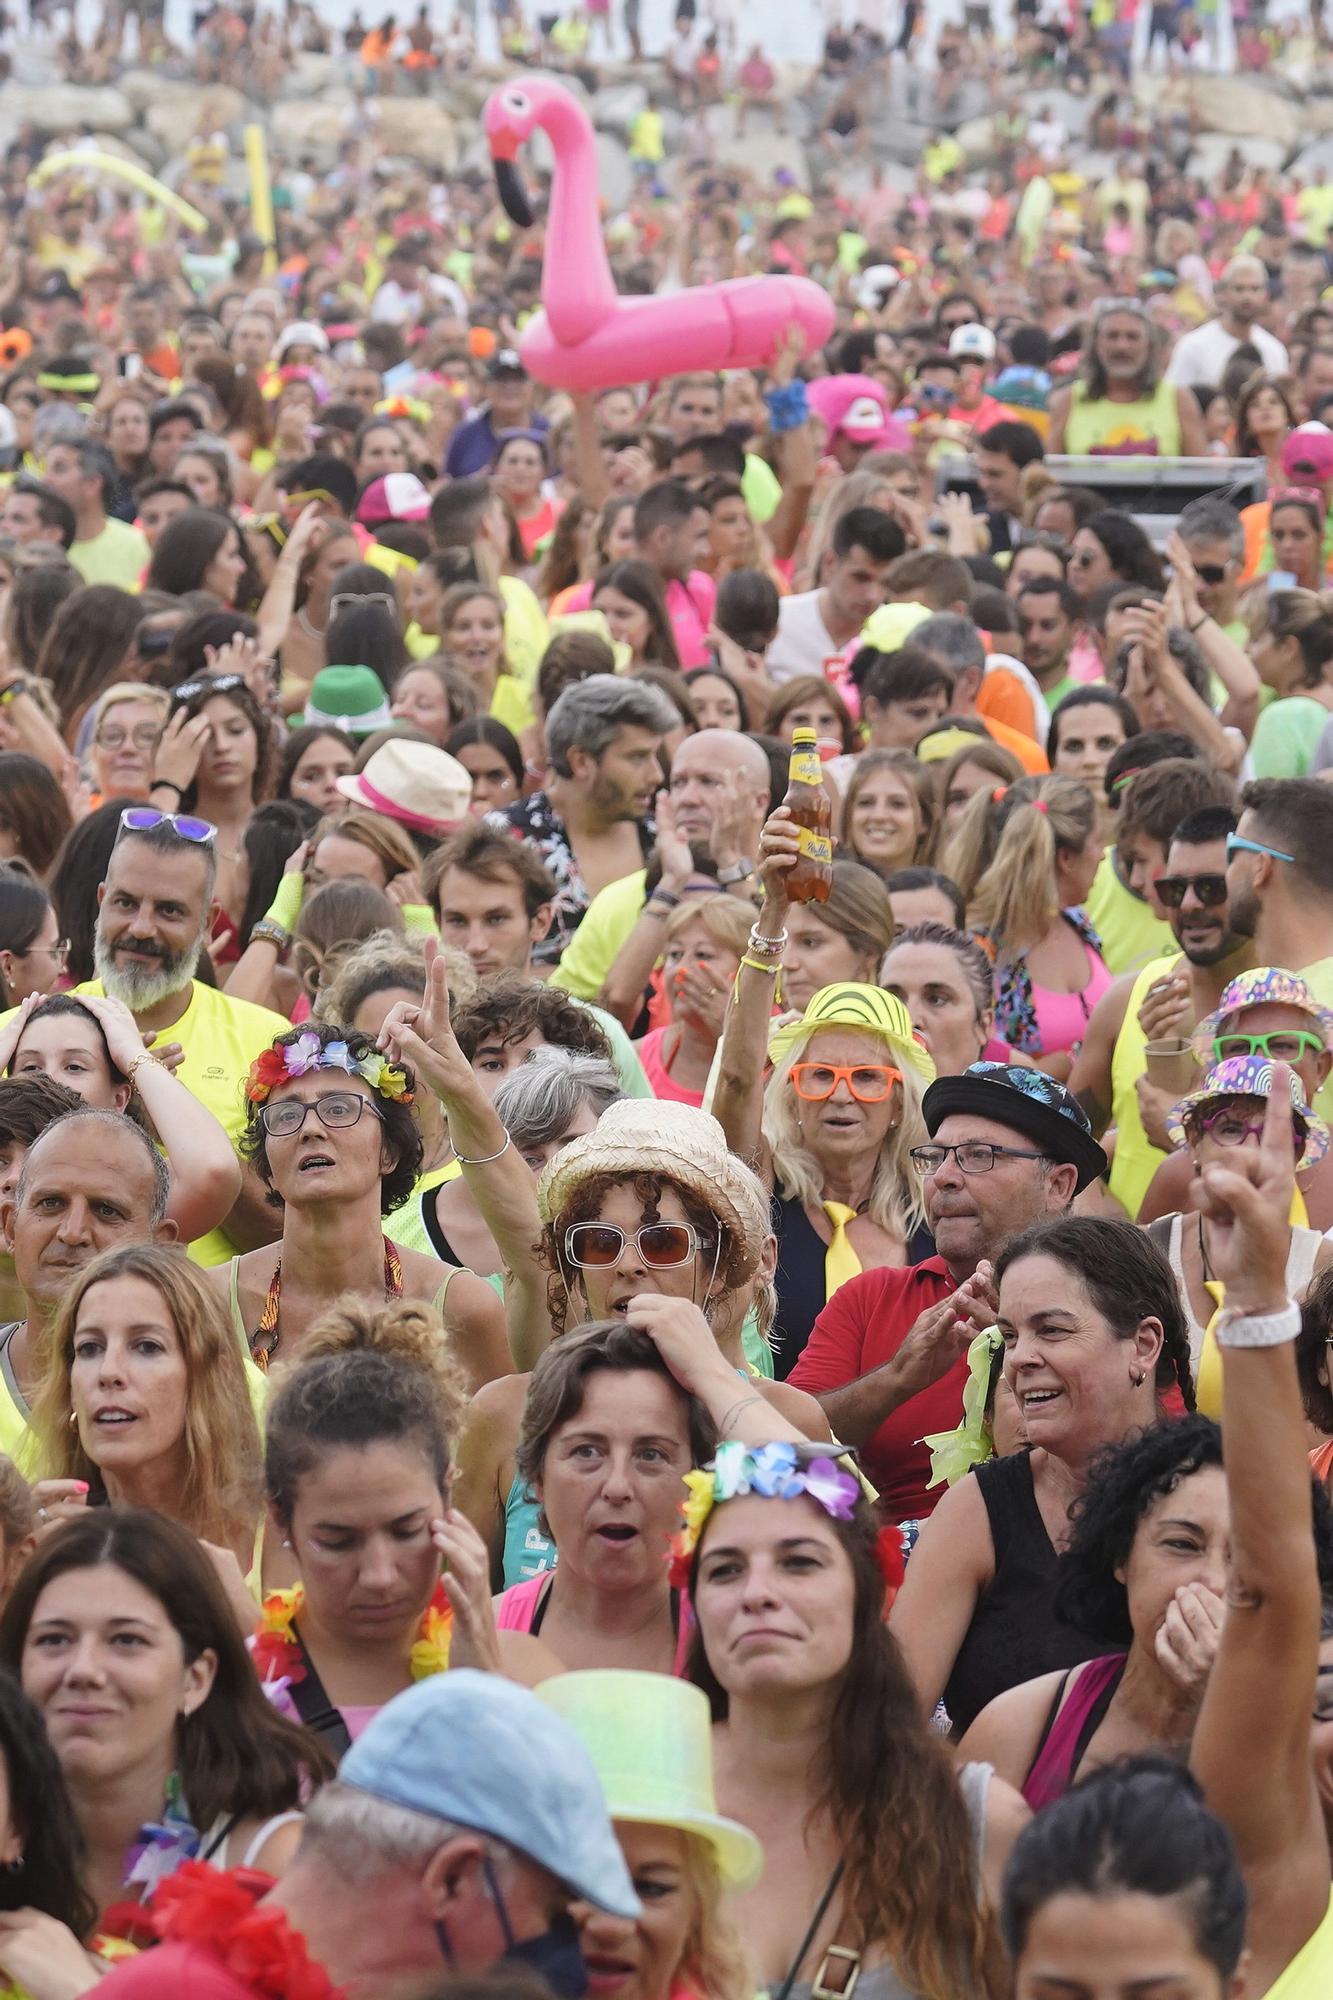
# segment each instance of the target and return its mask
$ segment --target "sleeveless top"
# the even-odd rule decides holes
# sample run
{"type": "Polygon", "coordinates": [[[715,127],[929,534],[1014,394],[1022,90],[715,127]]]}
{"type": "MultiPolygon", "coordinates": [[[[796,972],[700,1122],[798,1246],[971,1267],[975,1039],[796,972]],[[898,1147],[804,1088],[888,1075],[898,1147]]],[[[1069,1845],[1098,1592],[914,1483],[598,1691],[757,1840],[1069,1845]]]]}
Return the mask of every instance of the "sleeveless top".
{"type": "Polygon", "coordinates": [[[1175,385],[1163,379],[1151,395],[1132,403],[1088,399],[1086,384],[1074,382],[1065,430],[1064,452],[1075,455],[1178,457],[1181,452],[1181,429],[1175,385]]]}
{"type": "Polygon", "coordinates": [[[1122,1026],[1114,1046],[1111,1064],[1111,1117],[1117,1136],[1108,1184],[1130,1219],[1135,1220],[1153,1177],[1167,1155],[1151,1144],[1142,1125],[1136,1088],[1137,1078],[1146,1071],[1146,1037],[1137,1017],[1151,983],[1169,974],[1181,961],[1178,951],[1151,961],[1138,973],[1129,994],[1122,1026]]]}
{"type": "Polygon", "coordinates": [[[532,1489],[517,1475],[510,1487],[505,1503],[502,1568],[505,1588],[531,1580],[554,1568],[558,1560],[554,1543],[542,1532],[539,1521],[540,1505],[532,1489]]]}
{"type": "MultiPolygon", "coordinates": [[[[513,1586],[502,1593],[495,1607],[496,1630],[522,1632],[538,1637],[549,1603],[549,1573],[542,1573],[513,1586]]],[[[693,1622],[689,1611],[688,1600],[675,1590],[670,1592],[676,1647],[672,1671],[674,1677],[684,1678],[693,1622]]]]}
{"type": "MultiPolygon", "coordinates": [[[[957,1777],[973,1832],[977,1895],[980,1900],[987,1797],[994,1767],[988,1763],[970,1762],[958,1768],[957,1777]]],[[[891,1962],[860,1971],[855,1986],[856,2000],[919,2000],[918,1993],[903,1982],[891,1962]]],[[[814,2000],[814,1995],[828,1996],[830,1989],[818,1980],[795,1983],[789,1988],[787,2000],[814,2000]]]]}
{"type": "Polygon", "coordinates": [[[1104,1720],[1124,1673],[1127,1655],[1117,1654],[1092,1660],[1080,1670],[1071,1669],[1060,1678],[1043,1730],[1042,1737],[1021,1789],[1024,1800],[1034,1812],[1052,1803],[1072,1786],[1092,1738],[1104,1720]],[[1072,1692],[1066,1693],[1076,1672],[1072,1692]]]}
{"type": "MultiPolygon", "coordinates": [[[[243,1342],[248,1357],[250,1351],[249,1335],[239,1301],[239,1258],[231,1258],[229,1266],[229,1299],[231,1316],[234,1327],[243,1342]]],[[[430,1301],[431,1308],[443,1316],[449,1286],[461,1267],[455,1266],[445,1266],[442,1283],[430,1301]]]]}
{"type": "MultiPolygon", "coordinates": [[[[1182,1240],[1185,1217],[1179,1212],[1156,1220],[1147,1230],[1158,1247],[1164,1250],[1176,1278],[1188,1330],[1191,1366],[1197,1385],[1202,1386],[1201,1356],[1204,1350],[1205,1329],[1196,1318],[1191,1304],[1183,1267],[1182,1240]]],[[[1315,1259],[1325,1238],[1316,1230],[1292,1226],[1286,1271],[1286,1283],[1289,1295],[1298,1298],[1303,1295],[1313,1276],[1315,1259]]],[[[1199,1406],[1209,1416],[1220,1417],[1220,1382],[1216,1396],[1210,1395],[1208,1408],[1201,1401],[1199,1406]]]]}
{"type": "Polygon", "coordinates": [[[991,1699],[1010,1688],[1054,1670],[1078,1665],[1099,1655],[1100,1644],[1058,1621],[1051,1607],[1058,1559],[1036,1502],[1029,1454],[1025,1451],[978,1466],[970,1476],[977,1478],[988,1516],[995,1557],[995,1576],[980,1596],[944,1691],[944,1704],[954,1729],[961,1734],[991,1699]]]}
{"type": "Polygon", "coordinates": [[[1331,1890],[1329,1906],[1318,1927],[1270,1987],[1261,2000],[1326,2000],[1333,1991],[1333,1890],[1331,1890]]]}
{"type": "MultiPolygon", "coordinates": [[[[778,1256],[775,1277],[777,1313],[771,1335],[774,1378],[785,1380],[803,1352],[817,1318],[827,1303],[825,1272],[826,1245],[815,1230],[800,1197],[783,1198],[775,1192],[770,1201],[771,1224],[778,1243],[778,1256]]],[[[936,1254],[931,1233],[922,1225],[913,1234],[906,1245],[905,1264],[914,1266],[936,1254]]]]}
{"type": "Polygon", "coordinates": [[[1101,956],[1100,939],[1081,909],[1071,907],[1059,913],[1083,944],[1089,976],[1078,992],[1063,992],[1038,986],[1032,980],[1023,952],[1009,959],[1001,955],[996,966],[995,1032],[1015,1048],[1030,1056],[1048,1055],[1077,1047],[1082,1040],[1093,1009],[1113,980],[1101,956]]]}
{"type": "Polygon", "coordinates": [[[683,1103],[696,1108],[703,1108],[704,1093],[686,1088],[675,1082],[665,1064],[662,1053],[662,1042],[668,1030],[665,1026],[651,1030],[641,1039],[634,1044],[655,1098],[664,1101],[683,1103]]]}
{"type": "MultiPolygon", "coordinates": [[[[461,1176],[461,1170],[456,1161],[450,1161],[444,1167],[432,1170],[418,1180],[407,1202],[384,1220],[384,1234],[400,1248],[408,1248],[436,1259],[447,1267],[465,1269],[469,1268],[454,1250],[439,1222],[434,1196],[438,1189],[461,1176]]],[[[504,1273],[487,1273],[484,1279],[504,1302],[504,1273]]]]}

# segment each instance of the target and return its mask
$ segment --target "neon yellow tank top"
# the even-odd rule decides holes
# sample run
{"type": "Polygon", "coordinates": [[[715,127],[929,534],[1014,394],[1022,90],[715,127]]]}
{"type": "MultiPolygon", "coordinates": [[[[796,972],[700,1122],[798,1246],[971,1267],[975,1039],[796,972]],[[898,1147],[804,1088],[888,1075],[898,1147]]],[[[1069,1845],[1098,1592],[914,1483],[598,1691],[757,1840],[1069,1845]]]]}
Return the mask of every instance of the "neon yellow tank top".
{"type": "Polygon", "coordinates": [[[1328,1909],[1316,1930],[1269,1988],[1262,2000],[1326,2000],[1333,1991],[1333,1891],[1331,1891],[1328,1909]]]}
{"type": "Polygon", "coordinates": [[[1131,1221],[1136,1218],[1153,1176],[1167,1155],[1151,1144],[1142,1126],[1135,1083],[1146,1067],[1146,1039],[1137,1015],[1152,982],[1170,973],[1180,960],[1179,952],[1150,962],[1139,973],[1130,992],[1123,1024],[1113,1051],[1111,1069],[1112,1093],[1111,1113],[1116,1132],[1114,1155],[1108,1185],[1131,1221]]]}

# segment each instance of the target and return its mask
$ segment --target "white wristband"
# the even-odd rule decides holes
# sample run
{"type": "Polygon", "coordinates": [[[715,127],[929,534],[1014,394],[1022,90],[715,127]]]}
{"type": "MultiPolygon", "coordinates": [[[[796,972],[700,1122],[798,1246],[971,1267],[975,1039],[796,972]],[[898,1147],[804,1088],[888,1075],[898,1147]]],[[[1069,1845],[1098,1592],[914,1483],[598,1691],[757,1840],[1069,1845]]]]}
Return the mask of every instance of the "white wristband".
{"type": "Polygon", "coordinates": [[[1289,1301],[1279,1312],[1251,1317],[1241,1312],[1224,1311],[1216,1321],[1215,1334],[1219,1346],[1237,1348],[1267,1348],[1289,1343],[1298,1337],[1301,1327],[1301,1310],[1294,1301],[1289,1301]]]}

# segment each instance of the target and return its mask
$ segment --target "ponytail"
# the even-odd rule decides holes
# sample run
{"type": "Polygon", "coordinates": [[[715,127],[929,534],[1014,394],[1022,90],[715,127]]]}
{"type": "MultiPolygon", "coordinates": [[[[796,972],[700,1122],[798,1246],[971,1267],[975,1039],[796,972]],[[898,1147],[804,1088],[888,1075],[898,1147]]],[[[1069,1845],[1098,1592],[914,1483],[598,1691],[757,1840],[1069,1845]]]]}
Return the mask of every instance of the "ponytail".
{"type": "Polygon", "coordinates": [[[1015,957],[1040,941],[1058,910],[1054,869],[1058,851],[1076,852],[1084,846],[1096,825],[1096,805],[1090,790],[1077,780],[1059,776],[1024,776],[998,795],[979,794],[969,805],[949,856],[951,873],[967,898],[970,927],[989,936],[1001,957],[1015,957]]]}

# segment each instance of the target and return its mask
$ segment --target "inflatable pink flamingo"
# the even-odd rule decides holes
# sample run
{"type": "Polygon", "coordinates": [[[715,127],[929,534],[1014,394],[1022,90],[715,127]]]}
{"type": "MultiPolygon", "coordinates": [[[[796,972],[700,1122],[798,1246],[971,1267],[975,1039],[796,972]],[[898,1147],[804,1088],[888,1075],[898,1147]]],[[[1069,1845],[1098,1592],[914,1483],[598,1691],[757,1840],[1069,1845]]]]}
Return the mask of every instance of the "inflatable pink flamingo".
{"type": "Polygon", "coordinates": [[[555,155],[542,278],[543,311],[528,325],[519,344],[523,361],[536,380],[565,390],[590,391],[696,370],[769,365],[789,326],[800,326],[808,353],[825,343],[834,328],[834,305],[822,289],[808,279],[778,275],[755,276],[660,296],[621,297],[616,291],[602,241],[594,134],[586,113],[566,89],[535,77],[497,90],[486,103],[484,122],[502,204],[517,226],[529,227],[534,217],[515,164],[518,150],[538,126],[548,133],[555,155]]]}

